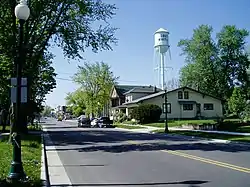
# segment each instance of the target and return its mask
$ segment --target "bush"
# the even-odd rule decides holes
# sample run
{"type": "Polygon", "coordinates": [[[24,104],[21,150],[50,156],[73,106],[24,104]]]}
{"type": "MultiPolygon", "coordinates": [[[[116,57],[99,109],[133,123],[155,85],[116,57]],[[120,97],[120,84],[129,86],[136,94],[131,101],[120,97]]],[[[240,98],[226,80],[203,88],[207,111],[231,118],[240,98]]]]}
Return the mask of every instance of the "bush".
{"type": "Polygon", "coordinates": [[[245,109],[240,115],[241,120],[246,122],[250,121],[250,104],[248,104],[245,109]]]}
{"type": "Polygon", "coordinates": [[[228,131],[235,132],[238,127],[240,126],[239,123],[230,121],[226,121],[224,122],[218,123],[217,130],[222,131],[228,131]]]}
{"type": "Polygon", "coordinates": [[[131,117],[134,119],[138,120],[141,124],[157,122],[158,120],[159,122],[160,116],[162,114],[162,110],[161,109],[158,105],[148,104],[142,104],[135,108],[134,108],[131,114],[131,117]]]}

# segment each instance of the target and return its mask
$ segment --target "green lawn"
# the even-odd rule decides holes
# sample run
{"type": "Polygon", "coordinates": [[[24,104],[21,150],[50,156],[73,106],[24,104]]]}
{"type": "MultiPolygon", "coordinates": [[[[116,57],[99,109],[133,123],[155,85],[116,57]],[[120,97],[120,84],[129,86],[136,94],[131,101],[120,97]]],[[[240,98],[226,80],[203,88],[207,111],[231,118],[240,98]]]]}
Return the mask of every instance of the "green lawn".
{"type": "MultiPolygon", "coordinates": [[[[181,135],[190,136],[194,136],[206,138],[215,139],[219,139],[235,141],[248,142],[250,142],[250,136],[244,136],[230,135],[214,133],[200,132],[184,131],[171,131],[168,133],[172,134],[181,135]]],[[[164,133],[164,130],[156,130],[152,132],[160,133],[164,133]]]]}
{"type": "MultiPolygon", "coordinates": [[[[171,127],[176,127],[184,125],[201,125],[206,123],[207,124],[214,124],[217,122],[214,120],[171,120],[173,121],[168,121],[168,126],[171,127]]],[[[165,126],[165,122],[160,122],[158,123],[154,123],[142,124],[146,126],[159,127],[164,128],[165,126]]],[[[238,119],[227,119],[223,121],[231,121],[235,123],[236,123],[240,120],[238,119]]],[[[242,132],[243,128],[242,130],[239,132],[242,132]]],[[[247,130],[250,131],[250,129],[247,130]]]]}
{"type": "MultiPolygon", "coordinates": [[[[40,171],[41,165],[41,139],[40,135],[30,135],[30,134],[24,136],[22,142],[22,152],[23,166],[26,173],[29,178],[29,182],[21,185],[19,183],[18,187],[36,187],[41,186],[40,176],[41,170],[40,171]]],[[[3,136],[1,140],[0,141],[0,150],[1,154],[0,161],[0,187],[4,187],[17,186],[15,185],[6,184],[5,180],[9,172],[11,160],[12,160],[12,145],[8,143],[9,136],[3,136]]]]}
{"type": "MultiPolygon", "coordinates": [[[[213,120],[177,120],[175,121],[169,121],[168,124],[169,127],[178,127],[178,126],[190,124],[195,125],[200,125],[206,123],[213,124],[217,123],[213,120]]],[[[163,128],[165,127],[165,123],[163,122],[159,123],[154,123],[144,124],[142,125],[148,126],[159,127],[163,128]]]]}
{"type": "Polygon", "coordinates": [[[130,125],[116,124],[115,123],[115,127],[127,129],[143,129],[146,127],[142,127],[137,125],[132,125],[134,126],[130,125]]]}
{"type": "Polygon", "coordinates": [[[235,131],[245,133],[250,133],[250,126],[241,126],[243,127],[240,127],[235,131]]]}
{"type": "MultiPolygon", "coordinates": [[[[34,124],[33,126],[29,125],[28,128],[28,130],[33,131],[38,131],[42,130],[42,126],[39,124],[34,124]]],[[[10,132],[10,126],[6,126],[5,131],[6,133],[10,132]]],[[[2,125],[0,128],[0,132],[2,132],[2,125]]]]}

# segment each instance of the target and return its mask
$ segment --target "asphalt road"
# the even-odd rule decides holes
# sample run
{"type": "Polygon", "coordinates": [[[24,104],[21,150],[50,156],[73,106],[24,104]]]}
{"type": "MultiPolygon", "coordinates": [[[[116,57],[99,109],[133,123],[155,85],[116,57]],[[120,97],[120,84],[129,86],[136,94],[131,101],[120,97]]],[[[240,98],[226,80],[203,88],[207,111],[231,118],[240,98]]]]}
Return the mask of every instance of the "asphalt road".
{"type": "Polygon", "coordinates": [[[53,121],[54,125],[48,125],[47,128],[51,138],[55,145],[59,156],[63,164],[73,186],[134,186],[161,187],[163,186],[170,187],[250,187],[250,147],[215,142],[190,138],[184,138],[162,135],[135,133],[113,129],[78,129],[74,123],[60,122],[53,121]]]}

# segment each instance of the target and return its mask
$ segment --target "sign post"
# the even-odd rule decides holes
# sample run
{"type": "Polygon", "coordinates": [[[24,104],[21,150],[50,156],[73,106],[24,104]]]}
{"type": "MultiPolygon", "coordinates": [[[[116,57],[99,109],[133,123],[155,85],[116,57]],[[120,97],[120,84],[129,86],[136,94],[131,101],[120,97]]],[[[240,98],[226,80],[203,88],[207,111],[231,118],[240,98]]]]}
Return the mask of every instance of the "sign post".
{"type": "MultiPolygon", "coordinates": [[[[28,96],[27,92],[28,88],[27,90],[27,78],[22,78],[21,81],[21,103],[27,103],[27,94],[28,96]]],[[[11,103],[16,103],[17,97],[16,98],[17,86],[17,79],[15,78],[11,78],[11,103]]]]}

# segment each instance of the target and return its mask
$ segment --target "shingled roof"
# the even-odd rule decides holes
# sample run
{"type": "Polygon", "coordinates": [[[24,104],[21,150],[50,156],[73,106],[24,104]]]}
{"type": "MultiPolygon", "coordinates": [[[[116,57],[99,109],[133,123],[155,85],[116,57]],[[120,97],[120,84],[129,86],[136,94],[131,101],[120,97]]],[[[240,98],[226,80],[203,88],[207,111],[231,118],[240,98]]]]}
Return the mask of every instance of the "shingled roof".
{"type": "MultiPolygon", "coordinates": [[[[116,85],[114,86],[116,90],[118,95],[121,96],[123,96],[129,93],[153,93],[155,92],[154,87],[154,86],[149,85],[151,86],[135,85],[116,85]]],[[[157,88],[156,89],[157,91],[161,91],[161,89],[157,88]]]]}

